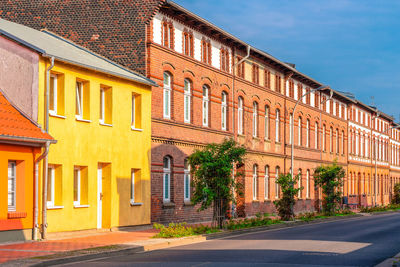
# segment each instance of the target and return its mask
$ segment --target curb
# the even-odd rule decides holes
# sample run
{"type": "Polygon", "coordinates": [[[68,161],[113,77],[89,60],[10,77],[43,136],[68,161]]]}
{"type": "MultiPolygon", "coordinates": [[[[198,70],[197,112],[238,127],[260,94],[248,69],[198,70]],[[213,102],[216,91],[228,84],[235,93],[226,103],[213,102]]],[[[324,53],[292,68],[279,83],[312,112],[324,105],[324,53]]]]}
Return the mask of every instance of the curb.
{"type": "Polygon", "coordinates": [[[317,219],[310,221],[292,221],[266,226],[262,226],[228,231],[203,235],[185,237],[177,239],[153,239],[153,243],[149,244],[140,244],[147,241],[128,243],[120,245],[116,245],[117,249],[106,249],[112,246],[96,247],[93,248],[52,254],[43,256],[44,257],[55,257],[55,259],[46,260],[42,260],[35,258],[29,258],[4,263],[7,266],[32,266],[39,267],[57,265],[90,260],[112,256],[120,256],[128,254],[131,254],[177,246],[186,245],[222,238],[248,233],[279,229],[288,228],[304,225],[323,223],[327,223],[335,221],[364,217],[362,214],[352,214],[354,215],[341,216],[317,219]],[[103,247],[104,251],[92,253],[95,250],[101,250],[103,247]],[[71,254],[82,254],[80,255],[75,255],[71,256],[71,254]]]}

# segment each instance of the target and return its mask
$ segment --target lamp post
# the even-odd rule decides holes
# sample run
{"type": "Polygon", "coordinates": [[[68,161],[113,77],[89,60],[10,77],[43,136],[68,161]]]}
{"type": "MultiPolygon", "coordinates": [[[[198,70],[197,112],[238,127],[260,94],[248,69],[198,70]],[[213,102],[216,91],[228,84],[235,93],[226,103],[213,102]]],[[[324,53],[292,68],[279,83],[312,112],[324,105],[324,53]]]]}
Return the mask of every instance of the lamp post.
{"type": "MultiPolygon", "coordinates": [[[[378,186],[377,171],[377,153],[378,145],[375,139],[375,172],[375,205],[376,207],[377,205],[377,190],[378,186]]],[[[390,130],[395,129],[396,129],[400,128],[400,125],[396,125],[398,126],[393,126],[384,131],[383,130],[383,134],[387,134],[390,130]]],[[[376,117],[374,118],[379,117],[379,112],[378,115],[374,116],[376,117]]],[[[376,124],[375,122],[374,126],[374,128],[376,124]]]]}
{"type": "MultiPolygon", "coordinates": [[[[302,95],[297,101],[294,107],[292,112],[291,129],[290,128],[291,136],[291,176],[293,180],[294,169],[293,167],[294,157],[294,117],[296,108],[299,103],[303,98],[304,97],[311,93],[319,91],[326,89],[330,89],[330,87],[328,86],[323,85],[319,87],[311,90],[302,95]]],[[[291,210],[293,215],[293,205],[291,205],[291,210]]],[[[332,90],[331,92],[331,97],[332,95],[332,90]]],[[[293,183],[292,186],[294,186],[293,183]]]]}

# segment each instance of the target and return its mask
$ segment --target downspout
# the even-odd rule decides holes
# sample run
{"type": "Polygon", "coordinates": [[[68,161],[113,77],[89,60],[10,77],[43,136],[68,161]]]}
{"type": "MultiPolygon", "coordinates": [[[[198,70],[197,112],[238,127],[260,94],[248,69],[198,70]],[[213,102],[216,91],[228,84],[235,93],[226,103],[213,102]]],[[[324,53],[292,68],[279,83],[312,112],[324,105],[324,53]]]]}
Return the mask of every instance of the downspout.
{"type": "Polygon", "coordinates": [[[35,160],[34,171],[34,176],[35,174],[34,181],[34,192],[35,196],[34,203],[34,209],[33,236],[33,240],[37,240],[38,238],[38,234],[39,226],[38,222],[39,212],[39,195],[38,197],[39,191],[39,162],[44,158],[47,156],[49,149],[50,142],[46,142],[45,147],[45,151],[35,160]]]}
{"type": "MultiPolygon", "coordinates": [[[[48,173],[48,158],[47,153],[44,158],[43,171],[43,183],[42,206],[42,239],[46,239],[47,217],[47,195],[48,173]]],[[[48,134],[49,128],[49,104],[50,98],[49,94],[50,86],[50,71],[54,66],[54,57],[51,57],[50,62],[51,60],[51,65],[47,68],[46,73],[46,94],[45,117],[45,129],[48,134]]],[[[48,150],[48,145],[46,149],[48,150]]]]}

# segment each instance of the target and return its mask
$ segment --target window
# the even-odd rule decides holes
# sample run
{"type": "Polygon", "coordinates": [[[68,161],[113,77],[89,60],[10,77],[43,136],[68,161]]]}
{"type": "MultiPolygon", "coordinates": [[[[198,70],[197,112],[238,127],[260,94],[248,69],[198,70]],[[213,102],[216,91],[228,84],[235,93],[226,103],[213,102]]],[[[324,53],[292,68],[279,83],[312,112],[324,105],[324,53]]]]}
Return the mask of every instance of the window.
{"type": "Polygon", "coordinates": [[[138,204],[141,202],[141,170],[139,169],[132,169],[131,172],[131,195],[130,202],[133,206],[135,203],[138,204]]]}
{"type": "Polygon", "coordinates": [[[76,85],[76,116],[81,119],[83,116],[83,83],[81,82],[77,82],[76,85]]]}
{"type": "Polygon", "coordinates": [[[268,140],[270,139],[269,118],[269,106],[266,105],[265,108],[264,125],[264,127],[265,139],[268,140]]]}
{"type": "Polygon", "coordinates": [[[184,122],[189,123],[190,123],[191,119],[191,82],[187,79],[185,79],[184,82],[184,122]]]}
{"type": "Polygon", "coordinates": [[[89,106],[90,102],[89,88],[89,84],[88,82],[80,81],[80,80],[76,82],[76,118],[79,120],[89,120],[90,118],[90,110],[89,106]]]}
{"type": "Polygon", "coordinates": [[[289,121],[290,119],[289,124],[289,144],[292,144],[293,140],[293,134],[294,130],[293,125],[294,121],[293,120],[293,114],[291,113],[289,117],[289,121]]]}
{"type": "Polygon", "coordinates": [[[270,195],[269,194],[269,166],[265,166],[265,170],[264,183],[264,197],[265,199],[269,199],[270,195]]]}
{"type": "Polygon", "coordinates": [[[310,198],[310,170],[307,170],[306,175],[306,198],[310,198]]]}
{"type": "MultiPolygon", "coordinates": [[[[298,188],[301,188],[302,186],[302,171],[300,168],[298,171],[298,188]]],[[[302,193],[300,189],[298,192],[298,198],[301,198],[302,197],[302,193]]]]}
{"type": "Polygon", "coordinates": [[[271,74],[269,70],[265,70],[264,75],[265,75],[264,79],[265,87],[269,89],[271,88],[271,74]]]}
{"type": "Polygon", "coordinates": [[[302,99],[303,93],[303,88],[301,84],[298,84],[298,88],[297,92],[298,96],[297,94],[297,99],[302,99]]]}
{"type": "Polygon", "coordinates": [[[48,174],[47,189],[47,207],[53,207],[55,204],[55,170],[54,166],[50,166],[49,164],[48,170],[48,174]]]}
{"type": "Polygon", "coordinates": [[[289,80],[288,83],[289,81],[289,97],[294,98],[294,84],[293,80],[289,80]]]}
{"type": "Polygon", "coordinates": [[[171,75],[166,72],[164,72],[163,83],[164,87],[163,88],[163,115],[165,119],[170,119],[171,117],[171,75]]]}
{"type": "Polygon", "coordinates": [[[16,209],[16,161],[8,161],[8,211],[15,211],[16,209]]]}
{"type": "Polygon", "coordinates": [[[258,135],[258,104],[257,102],[253,102],[253,137],[257,137],[258,135]]]}
{"type": "Polygon", "coordinates": [[[171,181],[171,159],[169,156],[165,156],[163,160],[163,199],[164,203],[170,202],[171,200],[170,195],[171,187],[170,183],[171,181]]]}
{"type": "Polygon", "coordinates": [[[316,92],[314,95],[314,99],[315,103],[314,104],[316,108],[319,108],[320,101],[319,98],[319,94],[316,92]]]}
{"type": "Polygon", "coordinates": [[[310,105],[311,101],[311,96],[310,89],[308,86],[306,89],[307,96],[306,97],[306,104],[310,105]]]}
{"type": "Polygon", "coordinates": [[[306,124],[306,147],[310,147],[310,121],[311,120],[307,119],[306,124]]]}
{"type": "Polygon", "coordinates": [[[316,121],[315,126],[315,149],[318,149],[319,145],[319,135],[318,131],[319,132],[318,124],[316,121]]]}
{"type": "Polygon", "coordinates": [[[221,48],[220,55],[221,62],[220,63],[222,72],[223,71],[229,72],[230,68],[230,66],[229,61],[230,63],[229,56],[229,50],[226,48],[221,48]]]}
{"type": "Polygon", "coordinates": [[[339,152],[340,148],[340,143],[339,138],[340,138],[339,134],[339,130],[337,128],[336,130],[336,153],[339,154],[340,150],[339,152]]]}
{"type": "Polygon", "coordinates": [[[174,47],[174,28],[172,22],[163,21],[163,28],[162,26],[163,32],[163,45],[166,47],[173,49],[174,47]]]}
{"type": "Polygon", "coordinates": [[[205,84],[203,87],[203,99],[202,103],[203,107],[203,126],[208,126],[209,124],[209,89],[205,84]]]}
{"type": "Polygon", "coordinates": [[[227,130],[227,94],[226,92],[222,92],[221,101],[221,129],[223,130],[227,130]]]}
{"type": "Polygon", "coordinates": [[[303,118],[299,117],[298,124],[298,145],[301,146],[302,146],[302,119],[303,118]]]}
{"type": "Polygon", "coordinates": [[[132,93],[132,105],[131,124],[131,128],[134,129],[141,129],[141,95],[134,93],[132,93]]]}
{"type": "Polygon", "coordinates": [[[281,92],[281,78],[277,73],[275,76],[275,91],[280,92],[281,92]]]}
{"type": "Polygon", "coordinates": [[[333,129],[334,128],[330,127],[330,152],[333,153],[333,129]]]}
{"type": "Polygon", "coordinates": [[[275,141],[278,142],[280,141],[280,113],[279,109],[276,109],[275,127],[275,141]]]}
{"type": "Polygon", "coordinates": [[[253,63],[252,74],[252,76],[253,80],[252,78],[253,83],[258,84],[259,84],[259,66],[257,64],[253,63]]]}
{"type": "Polygon", "coordinates": [[[75,207],[87,206],[88,200],[88,174],[87,167],[79,166],[75,166],[74,169],[74,177],[73,198],[73,203],[75,207]]]}
{"type": "Polygon", "coordinates": [[[184,200],[186,201],[190,201],[190,166],[187,159],[185,159],[184,164],[184,200]]]}
{"type": "Polygon", "coordinates": [[[243,111],[243,99],[244,98],[240,97],[238,99],[238,134],[243,134],[243,114],[244,116],[243,111]]]}
{"type": "Polygon", "coordinates": [[[74,195],[74,206],[79,206],[81,202],[81,170],[79,167],[75,167],[74,170],[74,185],[73,189],[74,195]]]}
{"type": "Polygon", "coordinates": [[[258,177],[258,167],[255,163],[253,166],[253,200],[256,200],[257,199],[258,191],[257,179],[258,177]]]}
{"type": "Polygon", "coordinates": [[[202,46],[202,62],[206,63],[207,64],[211,64],[211,44],[209,40],[202,40],[201,44],[202,46]]]}
{"type": "MultiPolygon", "coordinates": [[[[244,61],[239,64],[238,63],[237,69],[237,73],[238,77],[243,78],[245,77],[245,63],[244,61]]],[[[242,58],[238,56],[237,58],[237,62],[239,62],[243,59],[242,58]]]]}
{"type": "Polygon", "coordinates": [[[327,126],[323,125],[322,134],[322,150],[325,151],[326,151],[326,127],[327,126]]]}
{"type": "Polygon", "coordinates": [[[275,198],[279,198],[280,194],[280,187],[278,183],[277,182],[277,181],[279,177],[280,170],[279,166],[277,166],[275,172],[275,198]]]}
{"type": "Polygon", "coordinates": [[[183,34],[183,50],[184,54],[188,56],[193,57],[193,43],[194,45],[193,38],[193,34],[192,32],[184,31],[183,34]]]}
{"type": "Polygon", "coordinates": [[[111,125],[112,123],[112,92],[111,88],[102,86],[100,89],[100,123],[102,124],[106,124],[111,125]]]}
{"type": "Polygon", "coordinates": [[[57,99],[58,93],[57,79],[57,75],[53,74],[50,77],[50,90],[49,94],[50,99],[49,104],[49,113],[52,115],[56,115],[57,113],[57,104],[58,100],[57,99]]]}

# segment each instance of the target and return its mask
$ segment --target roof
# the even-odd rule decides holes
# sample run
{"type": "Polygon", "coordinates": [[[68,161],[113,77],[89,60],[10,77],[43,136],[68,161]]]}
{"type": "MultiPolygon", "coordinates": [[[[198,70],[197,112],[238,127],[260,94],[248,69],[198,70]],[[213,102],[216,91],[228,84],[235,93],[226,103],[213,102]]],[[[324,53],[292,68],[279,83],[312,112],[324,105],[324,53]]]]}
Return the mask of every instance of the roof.
{"type": "Polygon", "coordinates": [[[0,89],[0,140],[12,141],[17,142],[40,143],[44,143],[48,141],[54,143],[57,141],[47,133],[42,130],[37,124],[21,111],[13,104],[8,99],[0,89]]]}
{"type": "Polygon", "coordinates": [[[90,69],[129,80],[152,86],[158,86],[155,82],[142,75],[141,75],[121,66],[114,62],[72,42],[50,32],[46,31],[39,31],[20,24],[1,19],[0,20],[0,33],[11,39],[20,43],[38,52],[47,57],[53,57],[57,60],[63,62],[84,67],[90,69]]]}

